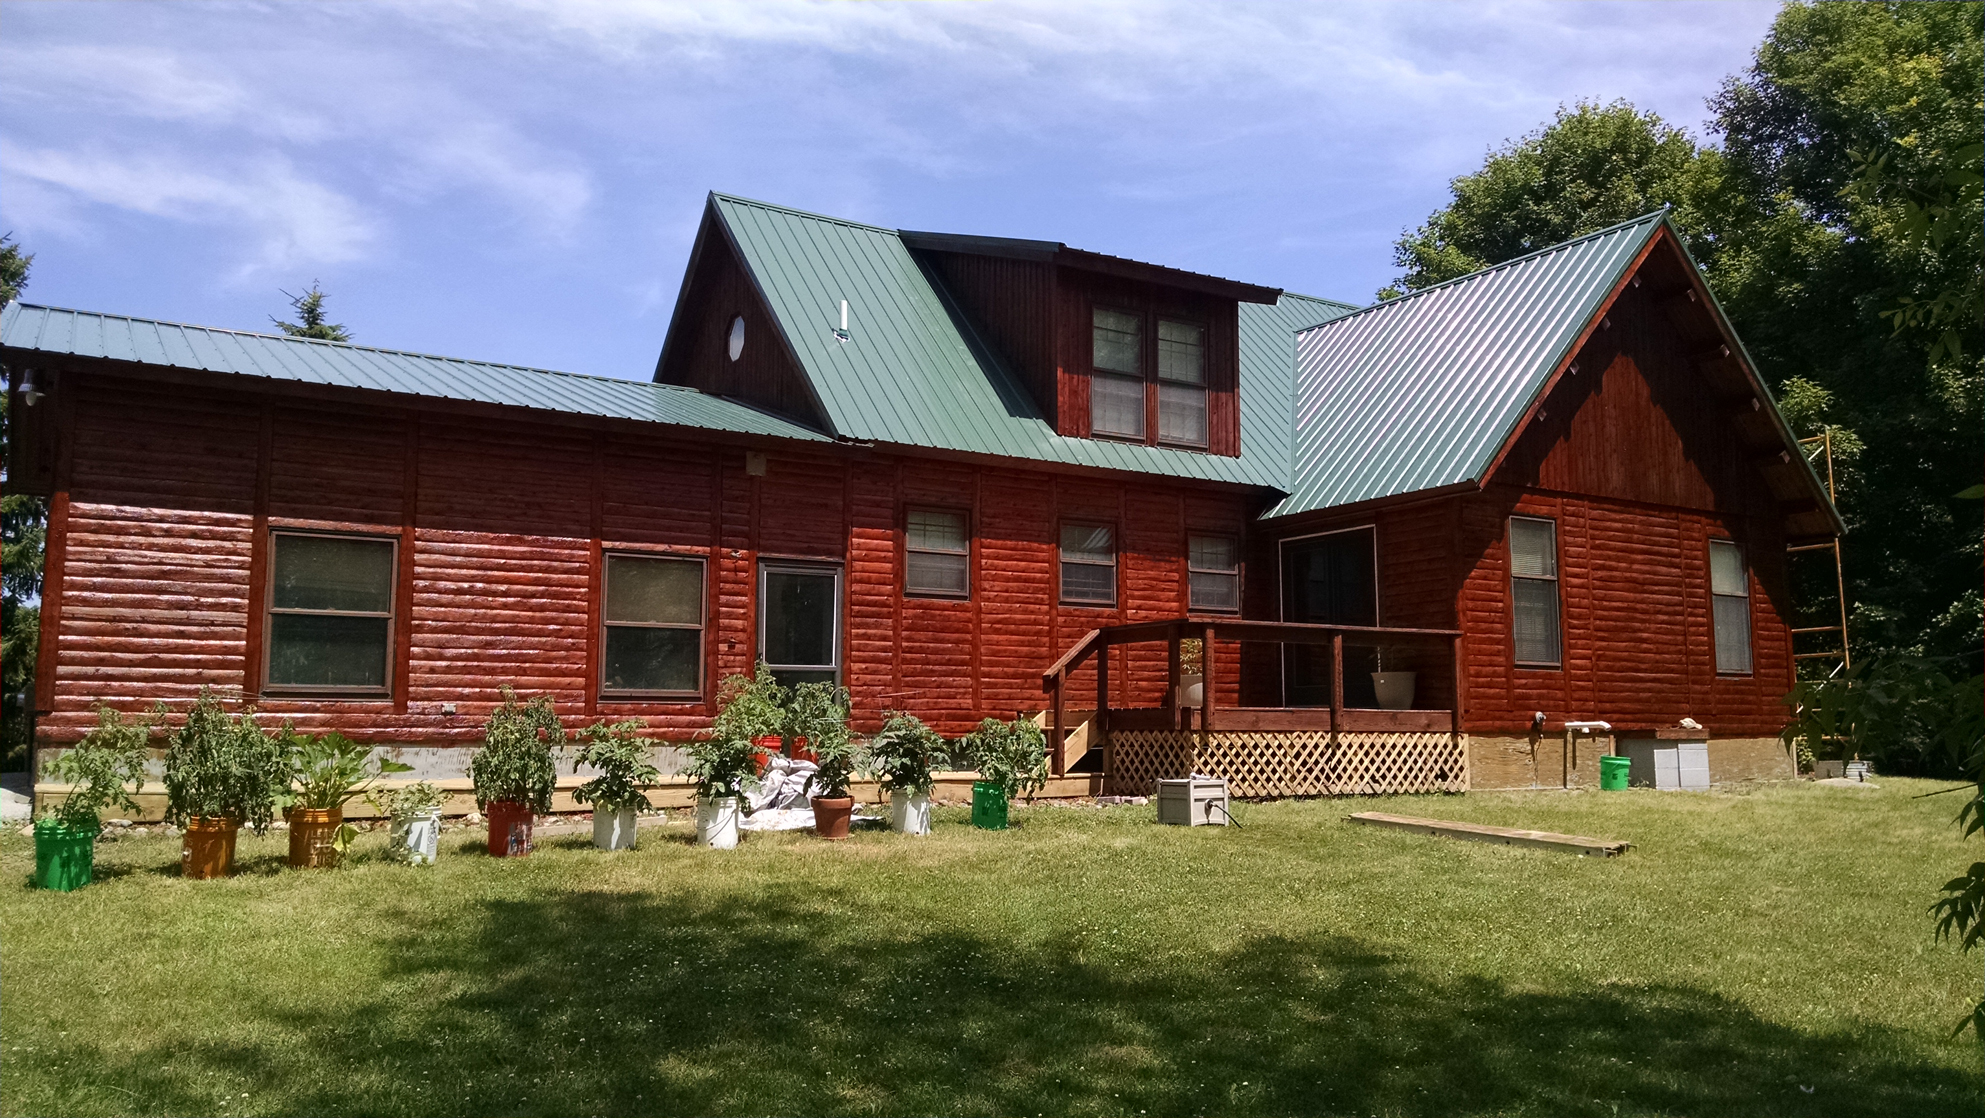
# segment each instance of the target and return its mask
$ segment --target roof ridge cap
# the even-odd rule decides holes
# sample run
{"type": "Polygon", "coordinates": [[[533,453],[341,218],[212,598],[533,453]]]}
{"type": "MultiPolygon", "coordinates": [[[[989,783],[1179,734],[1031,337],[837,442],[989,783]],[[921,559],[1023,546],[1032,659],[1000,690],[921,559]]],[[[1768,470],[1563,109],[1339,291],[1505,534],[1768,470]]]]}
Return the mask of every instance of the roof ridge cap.
{"type": "Polygon", "coordinates": [[[795,208],[761,200],[711,190],[710,198],[776,211],[791,215],[900,237],[901,230],[795,208]]]}
{"type": "Polygon", "coordinates": [[[1319,324],[1311,329],[1343,322],[1375,310],[1403,303],[1408,300],[1435,292],[1556,252],[1657,219],[1664,220],[1672,210],[1672,205],[1664,204],[1660,209],[1485,267],[1470,273],[1395,297],[1365,306],[1351,313],[1319,324]]]}
{"type": "Polygon", "coordinates": [[[318,345],[334,348],[407,357],[563,377],[616,383],[648,385],[704,395],[693,388],[598,374],[590,374],[500,362],[314,338],[305,338],[127,315],[32,303],[16,300],[8,305],[32,310],[49,311],[131,322],[255,338],[291,344],[318,345]]]}

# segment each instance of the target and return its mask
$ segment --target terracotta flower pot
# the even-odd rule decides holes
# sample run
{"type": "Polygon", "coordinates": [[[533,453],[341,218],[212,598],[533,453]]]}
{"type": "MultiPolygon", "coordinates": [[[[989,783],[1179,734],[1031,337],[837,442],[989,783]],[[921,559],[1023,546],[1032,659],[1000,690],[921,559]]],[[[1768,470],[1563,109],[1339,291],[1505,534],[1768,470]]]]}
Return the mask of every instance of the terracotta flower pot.
{"type": "Polygon", "coordinates": [[[342,808],[319,809],[293,808],[286,815],[289,827],[288,865],[295,868],[333,868],[339,863],[340,853],[335,845],[336,834],[343,824],[342,808]]]}
{"type": "Polygon", "coordinates": [[[182,877],[195,879],[213,879],[227,876],[231,873],[239,822],[226,817],[192,817],[183,832],[182,855],[182,877]]]}
{"type": "Polygon", "coordinates": [[[488,853],[495,857],[511,857],[528,855],[532,848],[533,812],[527,804],[492,800],[486,807],[488,822],[488,853]]]}
{"type": "Polygon", "coordinates": [[[815,828],[818,836],[830,840],[844,840],[848,838],[854,801],[851,797],[828,798],[824,797],[812,797],[811,802],[815,818],[815,828]]]}

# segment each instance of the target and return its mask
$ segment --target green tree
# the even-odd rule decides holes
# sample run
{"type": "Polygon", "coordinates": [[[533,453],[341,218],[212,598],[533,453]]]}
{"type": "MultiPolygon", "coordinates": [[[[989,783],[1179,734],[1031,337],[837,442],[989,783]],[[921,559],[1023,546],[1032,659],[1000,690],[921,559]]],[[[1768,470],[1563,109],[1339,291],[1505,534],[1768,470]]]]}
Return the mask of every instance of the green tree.
{"type": "Polygon", "coordinates": [[[300,295],[292,295],[286,291],[282,293],[288,298],[296,316],[295,322],[272,318],[272,322],[283,330],[288,336],[349,343],[351,339],[344,325],[326,322],[324,305],[328,295],[321,291],[317,281],[313,281],[312,288],[300,295]]]}
{"type": "MultiPolygon", "coordinates": [[[[0,766],[13,771],[27,766],[32,733],[32,683],[38,647],[40,594],[42,579],[47,505],[42,497],[12,492],[4,471],[10,448],[11,426],[7,400],[0,397],[0,589],[0,700],[0,766]]],[[[0,307],[15,300],[26,285],[33,255],[22,253],[10,236],[0,236],[0,307]]]]}

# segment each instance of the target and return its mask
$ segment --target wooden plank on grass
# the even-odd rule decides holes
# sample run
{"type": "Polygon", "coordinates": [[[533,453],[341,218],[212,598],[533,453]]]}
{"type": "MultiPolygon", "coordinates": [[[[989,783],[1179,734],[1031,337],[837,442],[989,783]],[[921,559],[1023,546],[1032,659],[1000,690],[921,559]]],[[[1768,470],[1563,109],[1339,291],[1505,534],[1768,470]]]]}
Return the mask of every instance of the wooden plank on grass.
{"type": "Polygon", "coordinates": [[[1519,829],[1396,815],[1379,812],[1359,812],[1348,817],[1351,822],[1389,827],[1460,839],[1558,850],[1580,854],[1610,857],[1623,853],[1632,846],[1629,842],[1532,830],[1519,829]]]}

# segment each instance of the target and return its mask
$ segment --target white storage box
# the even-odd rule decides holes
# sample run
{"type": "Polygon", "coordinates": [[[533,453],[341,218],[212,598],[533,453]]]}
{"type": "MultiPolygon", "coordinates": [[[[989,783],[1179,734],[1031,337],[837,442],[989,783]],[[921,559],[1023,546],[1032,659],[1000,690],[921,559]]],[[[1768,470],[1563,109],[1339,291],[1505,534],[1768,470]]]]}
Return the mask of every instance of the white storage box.
{"type": "Polygon", "coordinates": [[[1707,791],[1711,785],[1706,741],[1625,740],[1622,751],[1630,758],[1630,785],[1637,787],[1650,787],[1660,790],[1707,791]]]}
{"type": "Polygon", "coordinates": [[[1195,776],[1188,778],[1157,781],[1157,798],[1158,820],[1161,824],[1193,826],[1206,825],[1226,825],[1229,821],[1227,784],[1225,779],[1195,776]]]}

